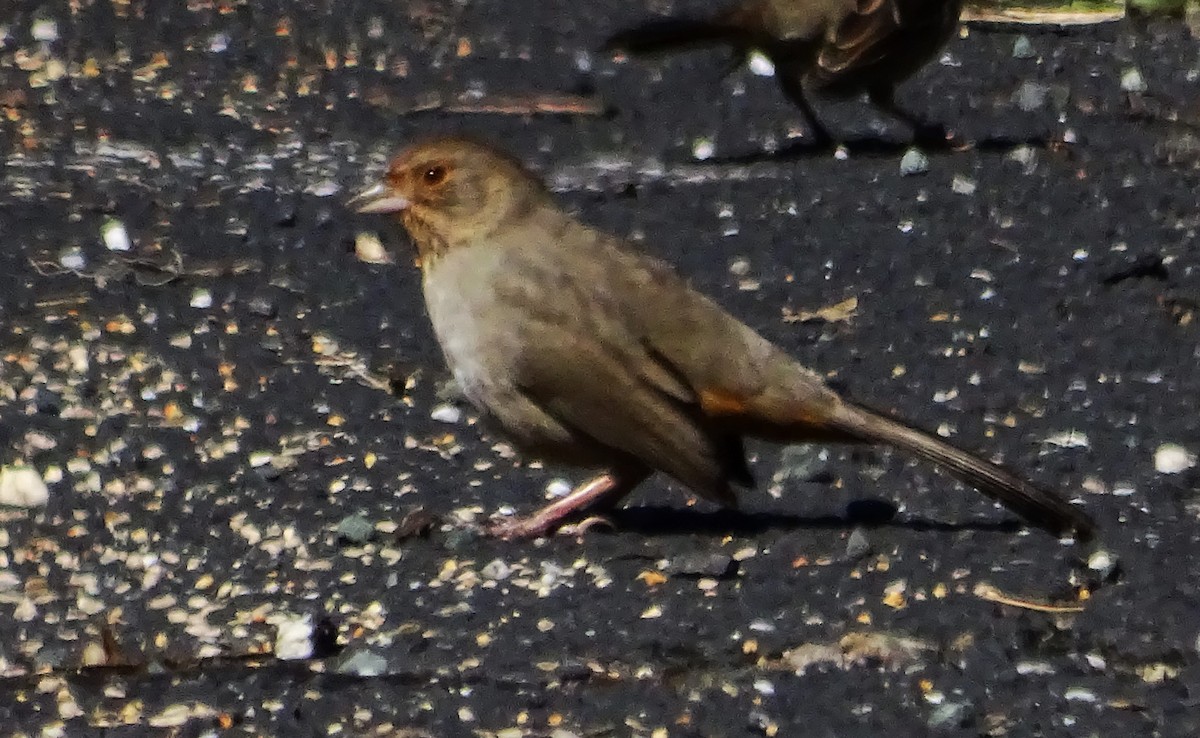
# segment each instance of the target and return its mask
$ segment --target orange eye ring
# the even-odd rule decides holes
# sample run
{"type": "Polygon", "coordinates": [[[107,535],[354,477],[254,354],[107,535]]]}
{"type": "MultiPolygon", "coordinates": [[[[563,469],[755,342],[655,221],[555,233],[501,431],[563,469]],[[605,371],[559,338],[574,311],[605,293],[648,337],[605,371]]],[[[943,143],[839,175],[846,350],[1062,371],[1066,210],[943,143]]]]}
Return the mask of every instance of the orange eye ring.
{"type": "Polygon", "coordinates": [[[439,165],[434,165],[426,168],[421,175],[422,181],[429,186],[435,186],[440,184],[445,181],[448,173],[446,167],[439,165]]]}

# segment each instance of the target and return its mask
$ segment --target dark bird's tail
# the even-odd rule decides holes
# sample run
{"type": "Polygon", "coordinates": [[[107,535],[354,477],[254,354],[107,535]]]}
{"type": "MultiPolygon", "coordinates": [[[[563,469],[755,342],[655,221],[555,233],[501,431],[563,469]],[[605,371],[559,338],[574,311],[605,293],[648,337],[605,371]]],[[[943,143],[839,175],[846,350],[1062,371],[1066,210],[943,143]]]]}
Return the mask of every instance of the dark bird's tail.
{"type": "Polygon", "coordinates": [[[622,51],[635,55],[642,55],[668,52],[691,47],[700,47],[734,43],[739,40],[737,30],[721,22],[678,18],[670,18],[655,21],[615,34],[606,41],[602,49],[606,51],[622,51]]]}
{"type": "Polygon", "coordinates": [[[1029,523],[1060,536],[1073,535],[1080,541],[1090,540],[1096,534],[1096,526],[1089,516],[1053,492],[1040,488],[997,465],[954,447],[934,436],[862,407],[845,402],[829,425],[864,442],[887,444],[909,452],[940,466],[961,481],[972,486],[1019,515],[1029,523]]]}

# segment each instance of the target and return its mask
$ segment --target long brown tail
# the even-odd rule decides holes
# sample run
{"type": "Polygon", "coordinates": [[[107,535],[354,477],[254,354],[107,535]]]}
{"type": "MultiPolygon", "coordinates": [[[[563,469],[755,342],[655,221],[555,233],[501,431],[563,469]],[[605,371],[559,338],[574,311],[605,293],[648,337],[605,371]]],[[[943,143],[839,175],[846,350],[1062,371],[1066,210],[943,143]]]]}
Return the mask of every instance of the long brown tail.
{"type": "Polygon", "coordinates": [[[831,423],[837,429],[865,442],[887,444],[915,454],[940,466],[960,480],[999,502],[1032,524],[1060,536],[1073,534],[1080,541],[1090,540],[1096,534],[1096,525],[1089,516],[1053,492],[1040,488],[997,465],[954,447],[934,436],[862,407],[845,402],[831,423]]]}

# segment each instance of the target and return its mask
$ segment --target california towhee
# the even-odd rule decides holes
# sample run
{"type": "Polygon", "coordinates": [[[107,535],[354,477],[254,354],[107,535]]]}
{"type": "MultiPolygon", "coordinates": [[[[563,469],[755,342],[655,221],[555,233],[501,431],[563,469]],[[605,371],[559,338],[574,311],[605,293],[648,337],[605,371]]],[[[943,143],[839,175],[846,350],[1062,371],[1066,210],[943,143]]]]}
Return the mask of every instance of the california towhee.
{"type": "Polygon", "coordinates": [[[615,237],[582,224],[565,211],[519,162],[487,145],[460,138],[440,138],[411,147],[394,158],[383,181],[350,201],[359,213],[396,213],[418,249],[427,309],[445,358],[467,397],[525,453],[552,462],[603,469],[604,473],[530,516],[496,524],[491,532],[505,538],[543,535],[586,508],[614,506],[654,471],[663,471],[708,500],[729,506],[737,504],[733,487],[753,485],[742,443],[747,436],[779,442],[824,441],[889,444],[931,461],[1049,532],[1089,537],[1095,528],[1088,516],[1059,497],[938,438],[839,397],[821,378],[685,283],[668,266],[615,237]]]}
{"type": "Polygon", "coordinates": [[[707,19],[667,18],[619,33],[609,39],[604,47],[636,54],[664,52],[684,47],[711,45],[731,45],[741,59],[752,49],[760,49],[774,64],[776,77],[785,95],[800,108],[818,144],[832,140],[807,101],[805,86],[827,96],[844,97],[866,92],[873,104],[911,126],[917,139],[932,143],[945,142],[947,132],[940,126],[926,124],[894,103],[894,89],[931,59],[957,28],[962,0],[743,0],[707,19]]]}

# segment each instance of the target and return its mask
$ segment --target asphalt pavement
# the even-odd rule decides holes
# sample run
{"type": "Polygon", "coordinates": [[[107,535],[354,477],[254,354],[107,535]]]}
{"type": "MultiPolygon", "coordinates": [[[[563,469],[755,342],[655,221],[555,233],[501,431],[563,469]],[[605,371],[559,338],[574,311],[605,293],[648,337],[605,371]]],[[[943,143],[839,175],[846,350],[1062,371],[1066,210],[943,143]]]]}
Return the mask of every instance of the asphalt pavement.
{"type": "Polygon", "coordinates": [[[596,52],[608,33],[665,9],[665,3],[481,2],[114,2],[11,2],[0,16],[0,449],[5,495],[47,493],[43,506],[0,508],[0,726],[12,736],[913,736],[1194,736],[1200,731],[1200,548],[1197,535],[1200,434],[1200,216],[1200,47],[1180,21],[1120,22],[1071,28],[971,26],[899,93],[906,106],[950,125],[973,148],[906,156],[906,132],[857,101],[817,105],[846,147],[813,151],[774,81],[709,50],[651,62],[596,52]],[[528,543],[480,539],[469,526],[493,514],[529,510],[583,475],[522,460],[455,396],[425,317],[411,246],[395,227],[345,209],[346,197],[381,171],[390,152],[418,136],[463,131],[498,142],[531,165],[584,220],[636,240],[857,400],[895,413],[1059,489],[1101,524],[1097,547],[1070,546],[1033,530],[941,473],[884,450],[754,445],[752,466],[760,485],[735,511],[718,511],[659,477],[645,485],[605,531],[528,543]]]}

